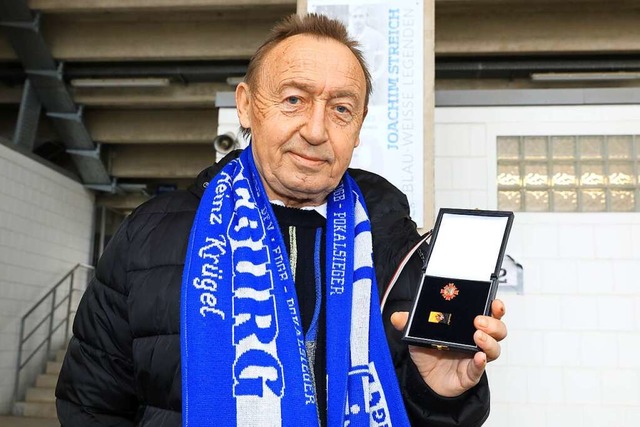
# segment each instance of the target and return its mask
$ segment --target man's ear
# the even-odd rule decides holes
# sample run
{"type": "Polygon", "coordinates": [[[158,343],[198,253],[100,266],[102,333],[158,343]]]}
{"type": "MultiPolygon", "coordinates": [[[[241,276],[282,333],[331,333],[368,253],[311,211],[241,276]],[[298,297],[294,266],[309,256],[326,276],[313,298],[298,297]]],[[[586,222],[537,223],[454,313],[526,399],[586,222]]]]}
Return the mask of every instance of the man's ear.
{"type": "Polygon", "coordinates": [[[249,86],[245,82],[241,82],[236,88],[235,94],[238,118],[242,127],[249,129],[251,128],[251,104],[249,86]]]}

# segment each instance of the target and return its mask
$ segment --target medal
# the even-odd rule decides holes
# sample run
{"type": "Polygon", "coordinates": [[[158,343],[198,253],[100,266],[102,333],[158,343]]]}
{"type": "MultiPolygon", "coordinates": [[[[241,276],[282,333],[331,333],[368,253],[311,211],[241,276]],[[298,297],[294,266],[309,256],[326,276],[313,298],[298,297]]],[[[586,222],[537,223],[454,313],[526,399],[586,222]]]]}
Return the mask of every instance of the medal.
{"type": "Polygon", "coordinates": [[[442,296],[445,300],[449,301],[456,297],[459,293],[459,291],[457,287],[456,287],[454,283],[450,283],[446,285],[440,290],[440,292],[442,296]]]}

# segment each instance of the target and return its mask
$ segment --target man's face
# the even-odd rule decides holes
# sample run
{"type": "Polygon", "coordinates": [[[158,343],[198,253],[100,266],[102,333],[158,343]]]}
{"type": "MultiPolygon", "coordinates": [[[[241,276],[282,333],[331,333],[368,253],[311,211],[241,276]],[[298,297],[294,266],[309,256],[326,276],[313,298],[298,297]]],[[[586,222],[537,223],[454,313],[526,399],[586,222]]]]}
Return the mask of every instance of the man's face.
{"type": "Polygon", "coordinates": [[[250,89],[244,82],[237,87],[236,96],[239,118],[243,127],[251,129],[253,152],[256,164],[269,198],[283,201],[286,205],[296,207],[322,204],[330,192],[336,187],[350,163],[353,151],[359,142],[359,134],[366,112],[364,103],[366,88],[364,73],[356,58],[347,47],[334,40],[306,35],[296,35],[281,42],[266,54],[258,72],[257,80],[250,89]]]}
{"type": "Polygon", "coordinates": [[[356,35],[362,32],[366,25],[367,17],[367,13],[366,8],[362,7],[355,7],[350,16],[350,27],[352,28],[356,35]]]}

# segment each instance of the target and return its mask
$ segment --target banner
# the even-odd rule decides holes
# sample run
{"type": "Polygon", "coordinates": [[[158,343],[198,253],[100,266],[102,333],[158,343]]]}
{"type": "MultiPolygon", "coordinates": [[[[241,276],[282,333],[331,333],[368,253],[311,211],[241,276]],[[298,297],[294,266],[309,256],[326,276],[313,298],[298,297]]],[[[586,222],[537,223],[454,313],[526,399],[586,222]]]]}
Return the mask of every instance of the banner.
{"type": "Polygon", "coordinates": [[[308,11],[323,14],[341,21],[346,25],[351,36],[360,42],[372,78],[373,93],[369,101],[368,113],[361,132],[361,143],[354,153],[351,167],[365,169],[382,175],[407,195],[410,204],[412,217],[419,227],[423,227],[423,96],[424,92],[423,73],[424,48],[423,43],[423,1],[329,0],[308,0],[308,11]]]}

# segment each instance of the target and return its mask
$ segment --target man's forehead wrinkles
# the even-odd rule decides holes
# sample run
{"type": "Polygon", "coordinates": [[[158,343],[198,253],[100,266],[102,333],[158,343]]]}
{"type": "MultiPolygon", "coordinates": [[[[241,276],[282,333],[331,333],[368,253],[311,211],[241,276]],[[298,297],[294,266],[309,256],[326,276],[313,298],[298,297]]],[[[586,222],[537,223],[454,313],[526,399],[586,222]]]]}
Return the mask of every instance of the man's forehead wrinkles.
{"type": "MultiPolygon", "coordinates": [[[[327,58],[323,49],[325,46],[318,47],[317,45],[311,46],[295,46],[285,45],[279,51],[278,47],[274,48],[268,55],[268,61],[272,61],[274,66],[279,69],[279,72],[296,72],[307,73],[311,69],[320,68],[326,65],[327,58]]],[[[338,71],[344,74],[358,74],[359,65],[351,64],[337,63],[338,71]]],[[[326,42],[326,45],[331,46],[331,42],[326,42]]],[[[353,61],[357,61],[354,55],[353,61]]]]}
{"type": "Polygon", "coordinates": [[[360,98],[359,93],[359,86],[351,82],[347,85],[343,85],[333,88],[327,88],[325,82],[320,83],[310,79],[293,79],[289,78],[281,81],[278,86],[281,91],[288,88],[297,88],[309,93],[318,94],[329,99],[336,98],[351,98],[356,99],[360,98]]]}
{"type": "Polygon", "coordinates": [[[326,101],[341,99],[360,105],[366,97],[366,88],[364,76],[362,69],[355,56],[344,46],[332,40],[318,39],[306,36],[295,36],[283,41],[268,53],[261,67],[264,72],[260,74],[261,79],[256,90],[266,90],[265,94],[274,100],[285,94],[287,89],[296,88],[310,94],[315,98],[326,101]],[[329,55],[328,51],[334,52],[329,55]]]}

